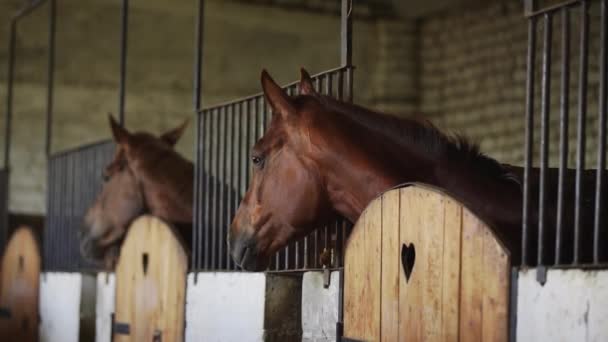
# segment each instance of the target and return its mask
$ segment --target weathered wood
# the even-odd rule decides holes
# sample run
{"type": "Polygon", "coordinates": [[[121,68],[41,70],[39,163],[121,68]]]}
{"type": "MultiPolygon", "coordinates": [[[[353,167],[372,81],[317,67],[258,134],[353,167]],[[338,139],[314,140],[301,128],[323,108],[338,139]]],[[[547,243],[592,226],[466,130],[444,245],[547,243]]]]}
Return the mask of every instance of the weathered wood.
{"type": "Polygon", "coordinates": [[[508,337],[508,311],[510,258],[486,226],[458,202],[445,195],[432,190],[415,186],[389,191],[369,205],[355,226],[347,245],[345,256],[345,337],[369,341],[506,341],[508,337]],[[415,246],[415,260],[410,279],[406,280],[401,257],[402,246],[415,246]]]}
{"type": "Polygon", "coordinates": [[[399,280],[401,272],[401,266],[400,229],[400,197],[399,192],[390,192],[383,195],[382,200],[382,260],[381,267],[382,271],[381,298],[381,337],[382,341],[394,341],[399,340],[399,280]]]}
{"type": "Polygon", "coordinates": [[[380,323],[381,249],[381,225],[376,224],[381,221],[382,200],[375,200],[366,210],[363,216],[365,218],[359,220],[354,228],[353,233],[357,237],[353,242],[354,248],[346,251],[346,256],[350,261],[345,268],[345,298],[344,305],[345,311],[344,324],[349,333],[349,337],[370,341],[380,341],[380,323]]]}
{"type": "Polygon", "coordinates": [[[41,260],[38,245],[31,229],[24,227],[20,227],[13,234],[5,250],[0,270],[0,311],[0,341],[22,341],[26,342],[38,340],[38,326],[40,270],[41,260]]]}
{"type": "Polygon", "coordinates": [[[444,265],[442,286],[443,290],[442,317],[442,331],[443,335],[442,340],[446,342],[458,340],[459,333],[460,301],[460,281],[461,263],[462,215],[463,210],[461,205],[453,199],[446,197],[444,212],[445,235],[443,241],[443,253],[444,265]]]}
{"type": "Polygon", "coordinates": [[[481,341],[482,315],[483,279],[485,275],[482,274],[483,258],[483,245],[484,240],[482,223],[478,220],[466,209],[463,214],[463,227],[462,252],[461,257],[462,261],[461,268],[461,306],[460,339],[463,341],[481,341]]]}
{"type": "Polygon", "coordinates": [[[129,324],[129,335],[114,333],[114,341],[120,342],[133,341],[153,341],[155,334],[160,335],[162,342],[174,342],[183,341],[184,331],[185,297],[186,286],[187,256],[171,228],[160,220],[150,216],[142,216],[133,223],[121,249],[121,253],[116,270],[116,305],[115,318],[116,322],[129,324]]]}

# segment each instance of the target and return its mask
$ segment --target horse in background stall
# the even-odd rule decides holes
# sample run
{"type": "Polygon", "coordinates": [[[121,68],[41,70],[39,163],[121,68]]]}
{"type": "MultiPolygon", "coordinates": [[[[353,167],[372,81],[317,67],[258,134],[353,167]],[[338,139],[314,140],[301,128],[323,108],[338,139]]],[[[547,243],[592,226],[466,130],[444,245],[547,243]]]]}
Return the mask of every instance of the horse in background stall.
{"type": "MultiPolygon", "coordinates": [[[[522,237],[522,198],[523,168],[502,164],[482,154],[478,146],[459,136],[453,137],[445,135],[427,121],[400,118],[376,112],[317,93],[307,72],[302,70],[299,96],[291,97],[263,70],[261,80],[264,94],[274,113],[266,134],[252,147],[251,158],[254,170],[251,182],[233,220],[228,238],[234,261],[246,270],[259,271],[266,269],[271,256],[284,246],[341,215],[355,223],[368,204],[381,193],[400,184],[418,182],[439,188],[461,202],[487,223],[511,254],[513,265],[521,265],[522,237]]],[[[581,260],[590,262],[595,194],[595,170],[584,173],[581,260]]],[[[555,222],[557,207],[557,169],[550,169],[547,179],[547,225],[544,262],[553,262],[555,247],[555,222]]],[[[573,239],[574,195],[574,170],[569,170],[566,177],[563,242],[573,239]]],[[[538,206],[531,207],[530,255],[536,257],[538,206]]],[[[538,199],[539,169],[532,169],[530,198],[538,199]]],[[[572,243],[562,246],[563,261],[572,260],[572,243]]]]}
{"type": "Polygon", "coordinates": [[[102,263],[107,270],[113,269],[118,259],[121,244],[132,221],[142,214],[150,214],[174,225],[186,248],[190,248],[192,241],[193,179],[194,172],[193,164],[175,151],[174,146],[182,135],[187,125],[187,121],[178,127],[157,137],[145,132],[132,133],[122,127],[110,115],[109,119],[114,141],[117,147],[114,158],[104,171],[104,185],[94,204],[88,209],[80,235],[80,244],[81,254],[86,258],[98,263],[102,263]]]}

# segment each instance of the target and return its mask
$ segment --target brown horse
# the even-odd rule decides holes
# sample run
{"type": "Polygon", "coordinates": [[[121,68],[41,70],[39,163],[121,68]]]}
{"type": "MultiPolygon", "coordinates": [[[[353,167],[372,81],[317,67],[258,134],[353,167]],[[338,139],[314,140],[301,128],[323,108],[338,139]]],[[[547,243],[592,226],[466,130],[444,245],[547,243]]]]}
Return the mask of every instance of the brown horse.
{"type": "Polygon", "coordinates": [[[105,183],[94,204],[89,209],[85,217],[84,227],[81,232],[81,254],[91,260],[104,263],[106,268],[112,269],[118,256],[120,245],[131,222],[140,215],[149,213],[175,225],[184,242],[189,248],[191,241],[191,234],[193,198],[193,164],[174,151],[174,146],[185,130],[187,122],[176,128],[158,137],[142,132],[131,133],[121,126],[110,116],[110,123],[114,140],[117,145],[115,156],[104,172],[105,183]]]}
{"type": "MultiPolygon", "coordinates": [[[[461,137],[448,137],[426,121],[399,118],[379,113],[321,95],[315,91],[308,73],[303,69],[299,96],[289,97],[264,70],[261,79],[264,94],[274,113],[267,132],[254,146],[251,153],[254,174],[248,190],[233,220],[228,238],[233,258],[245,270],[264,270],[273,254],[290,242],[308,234],[311,230],[341,215],[355,222],[369,202],[384,191],[402,183],[417,182],[437,187],[457,198],[493,228],[496,235],[512,253],[512,260],[515,265],[520,263],[522,244],[522,194],[523,172],[521,168],[502,164],[481,154],[478,147],[461,137]]],[[[590,227],[593,217],[593,183],[596,172],[588,171],[585,175],[583,226],[590,227]]],[[[569,171],[567,178],[565,229],[565,242],[572,239],[573,190],[573,173],[569,171]]],[[[548,227],[555,227],[557,170],[550,170],[548,179],[548,227]]],[[[532,177],[532,198],[538,199],[538,170],[534,170],[532,177]]],[[[555,230],[549,230],[545,236],[547,243],[555,245],[555,230]]],[[[531,222],[538,222],[537,209],[532,207],[531,222]]],[[[586,247],[581,250],[585,257],[589,257],[590,248],[586,247]]],[[[548,251],[545,260],[552,262],[551,255],[548,251]]],[[[536,240],[530,239],[531,247],[536,246],[536,240]]]]}

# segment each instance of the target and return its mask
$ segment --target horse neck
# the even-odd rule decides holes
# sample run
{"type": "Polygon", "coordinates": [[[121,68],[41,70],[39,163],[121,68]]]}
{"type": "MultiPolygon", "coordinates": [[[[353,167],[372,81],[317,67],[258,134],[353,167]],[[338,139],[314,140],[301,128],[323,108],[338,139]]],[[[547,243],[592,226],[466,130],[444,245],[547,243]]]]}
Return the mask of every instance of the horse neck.
{"type": "MultiPolygon", "coordinates": [[[[451,156],[438,154],[432,157],[424,152],[433,141],[431,136],[422,135],[420,139],[399,139],[396,134],[384,134],[340,117],[335,124],[324,127],[335,127],[329,134],[342,142],[334,146],[342,146],[342,150],[333,151],[339,157],[328,159],[335,164],[326,178],[330,200],[335,210],[355,223],[364,209],[375,197],[395,186],[405,183],[421,183],[436,187],[450,195],[465,205],[488,223],[506,230],[500,237],[510,245],[519,244],[519,227],[521,220],[521,191],[519,185],[512,180],[500,177],[484,168],[483,158],[468,158],[466,154],[451,156]]],[[[403,121],[407,124],[416,124],[415,122],[403,121]]],[[[386,119],[379,115],[378,120],[386,119]]]]}
{"type": "Polygon", "coordinates": [[[153,215],[172,223],[183,223],[187,224],[192,222],[193,190],[193,164],[176,153],[165,153],[155,158],[148,158],[139,162],[135,174],[137,181],[142,187],[143,194],[148,211],[153,215]]]}
{"type": "Polygon", "coordinates": [[[322,126],[333,130],[324,134],[341,143],[331,143],[332,151],[324,159],[323,168],[328,196],[334,210],[354,223],[365,208],[372,200],[383,192],[400,184],[410,182],[420,182],[430,184],[436,183],[434,175],[435,162],[421,154],[412,146],[407,147],[386,137],[340,118],[335,124],[326,124],[322,126]]]}

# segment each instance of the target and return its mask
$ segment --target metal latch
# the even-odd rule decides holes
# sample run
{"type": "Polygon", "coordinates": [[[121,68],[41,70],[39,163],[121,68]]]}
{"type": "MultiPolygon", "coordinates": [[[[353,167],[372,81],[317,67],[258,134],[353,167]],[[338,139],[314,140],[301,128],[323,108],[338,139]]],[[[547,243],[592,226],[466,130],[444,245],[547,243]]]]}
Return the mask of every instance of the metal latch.
{"type": "Polygon", "coordinates": [[[130,324],[126,323],[120,322],[115,321],[113,324],[113,331],[115,334],[128,335],[130,334],[130,324]]]}

